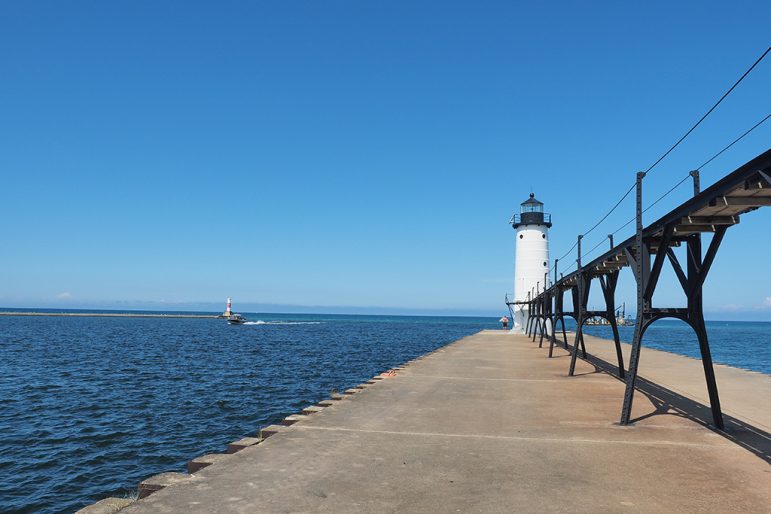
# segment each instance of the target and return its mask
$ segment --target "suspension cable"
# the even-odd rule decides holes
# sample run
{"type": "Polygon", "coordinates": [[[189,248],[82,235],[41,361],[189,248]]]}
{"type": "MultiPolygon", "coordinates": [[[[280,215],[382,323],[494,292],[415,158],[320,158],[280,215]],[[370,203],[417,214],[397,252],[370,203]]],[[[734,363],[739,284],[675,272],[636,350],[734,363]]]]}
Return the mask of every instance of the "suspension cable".
{"type": "Polygon", "coordinates": [[[627,190],[621,198],[597,223],[584,233],[581,235],[584,237],[591,233],[595,229],[621,204],[634,189],[637,183],[633,183],[631,187],[627,190]]]}
{"type": "Polygon", "coordinates": [[[771,50],[771,45],[766,50],[744,73],[730,88],[684,135],[657,160],[645,171],[646,174],[659,164],[666,157],[684,140],[715,110],[718,106],[743,80],[766,56],[771,50]]]}
{"type": "Polygon", "coordinates": [[[742,139],[767,120],[771,117],[771,114],[768,115],[733,141],[728,145],[714,155],[709,159],[699,166],[696,170],[699,170],[711,162],[720,155],[742,139]]]}
{"type": "MultiPolygon", "coordinates": [[[[699,166],[696,170],[700,170],[734,145],[761,125],[771,117],[771,114],[769,114],[754,125],[699,166]]],[[[641,212],[644,213],[650,209],[671,193],[688,179],[691,175],[689,173],[641,212]]],[[[613,232],[612,233],[613,236],[625,228],[630,224],[636,220],[635,216],[613,232]]]]}
{"type": "MultiPolygon", "coordinates": [[[[694,131],[731,93],[767,55],[771,50],[771,45],[765,51],[720,98],[686,133],[660,157],[645,171],[646,174],[651,171],[662,161],[694,131]]],[[[771,117],[771,113],[701,165],[696,170],[701,169],[742,139],[771,117]]],[[[634,189],[637,184],[633,184],[624,194],[618,202],[598,221],[581,236],[584,237],[592,232],[612,214],[634,189]]],[[[670,194],[690,177],[690,173],[647,207],[642,212],[646,212],[670,194]]],[[[556,260],[562,260],[572,252],[578,246],[578,240],[561,256],[555,260],[555,265],[550,268],[549,273],[556,267],[556,260]]],[[[614,235],[624,229],[636,219],[636,216],[610,234],[614,235]]],[[[598,248],[604,240],[584,254],[587,255],[598,248]]]]}

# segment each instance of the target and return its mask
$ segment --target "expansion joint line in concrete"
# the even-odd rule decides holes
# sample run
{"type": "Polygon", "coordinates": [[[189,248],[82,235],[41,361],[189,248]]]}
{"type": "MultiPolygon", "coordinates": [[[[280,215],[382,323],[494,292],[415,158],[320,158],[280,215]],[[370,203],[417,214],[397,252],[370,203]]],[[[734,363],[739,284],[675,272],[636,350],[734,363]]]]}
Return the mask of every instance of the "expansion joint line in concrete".
{"type": "MultiPolygon", "coordinates": [[[[296,426],[295,430],[301,431],[310,430],[337,432],[345,432],[386,435],[467,439],[478,439],[524,441],[569,444],[577,443],[598,444],[613,444],[631,446],[664,446],[687,447],[717,449],[721,448],[734,450],[734,446],[727,444],[706,444],[658,440],[652,441],[638,441],[603,439],[536,437],[502,435],[480,434],[468,434],[448,433],[382,430],[366,429],[358,429],[343,427],[332,427],[310,426],[296,426]]],[[[608,429],[625,430],[630,430],[630,428],[613,425],[608,429]]]]}
{"type": "Polygon", "coordinates": [[[539,379],[517,378],[502,378],[480,377],[466,377],[450,376],[432,375],[410,374],[409,378],[420,378],[435,379],[450,380],[473,381],[492,381],[515,382],[557,382],[564,383],[564,377],[549,379],[539,379]]]}

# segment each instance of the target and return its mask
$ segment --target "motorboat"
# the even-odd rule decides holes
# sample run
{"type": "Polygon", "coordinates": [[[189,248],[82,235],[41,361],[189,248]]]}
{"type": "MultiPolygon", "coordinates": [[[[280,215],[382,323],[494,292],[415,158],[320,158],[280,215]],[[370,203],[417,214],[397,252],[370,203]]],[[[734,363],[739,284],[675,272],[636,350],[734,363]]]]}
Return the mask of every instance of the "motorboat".
{"type": "Polygon", "coordinates": [[[245,317],[239,314],[232,314],[227,317],[227,322],[232,325],[238,325],[245,324],[247,321],[245,317]]]}

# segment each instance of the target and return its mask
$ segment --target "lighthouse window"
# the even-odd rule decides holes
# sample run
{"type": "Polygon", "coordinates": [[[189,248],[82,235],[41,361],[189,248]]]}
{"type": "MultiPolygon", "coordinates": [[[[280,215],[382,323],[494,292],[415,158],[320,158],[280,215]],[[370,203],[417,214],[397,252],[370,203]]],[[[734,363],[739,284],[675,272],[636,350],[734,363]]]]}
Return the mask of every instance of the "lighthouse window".
{"type": "Polygon", "coordinates": [[[546,237],[546,235],[544,234],[542,234],[542,238],[545,239],[546,237]]]}
{"type": "Polygon", "coordinates": [[[548,266],[547,265],[547,263],[545,260],[543,263],[544,267],[548,266]]]}
{"type": "Polygon", "coordinates": [[[521,233],[519,237],[521,239],[523,239],[523,235],[521,233]]]}

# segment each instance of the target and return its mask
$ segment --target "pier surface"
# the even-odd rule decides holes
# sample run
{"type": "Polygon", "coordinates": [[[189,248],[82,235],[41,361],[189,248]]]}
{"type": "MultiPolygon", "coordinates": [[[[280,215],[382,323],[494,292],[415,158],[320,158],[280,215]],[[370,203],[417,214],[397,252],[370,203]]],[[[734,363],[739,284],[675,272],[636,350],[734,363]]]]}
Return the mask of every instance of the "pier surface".
{"type": "Polygon", "coordinates": [[[611,341],[585,336],[589,360],[579,360],[574,377],[567,377],[569,353],[560,346],[549,360],[547,345],[541,348],[524,336],[486,330],[451,344],[344,399],[333,402],[257,444],[224,458],[123,509],[120,513],[175,512],[763,512],[771,506],[771,471],[769,451],[771,380],[765,375],[717,365],[717,378],[726,415],[727,433],[714,432],[705,423],[711,419],[700,361],[643,348],[632,426],[617,425],[625,384],[610,373],[615,357],[611,341]]]}

